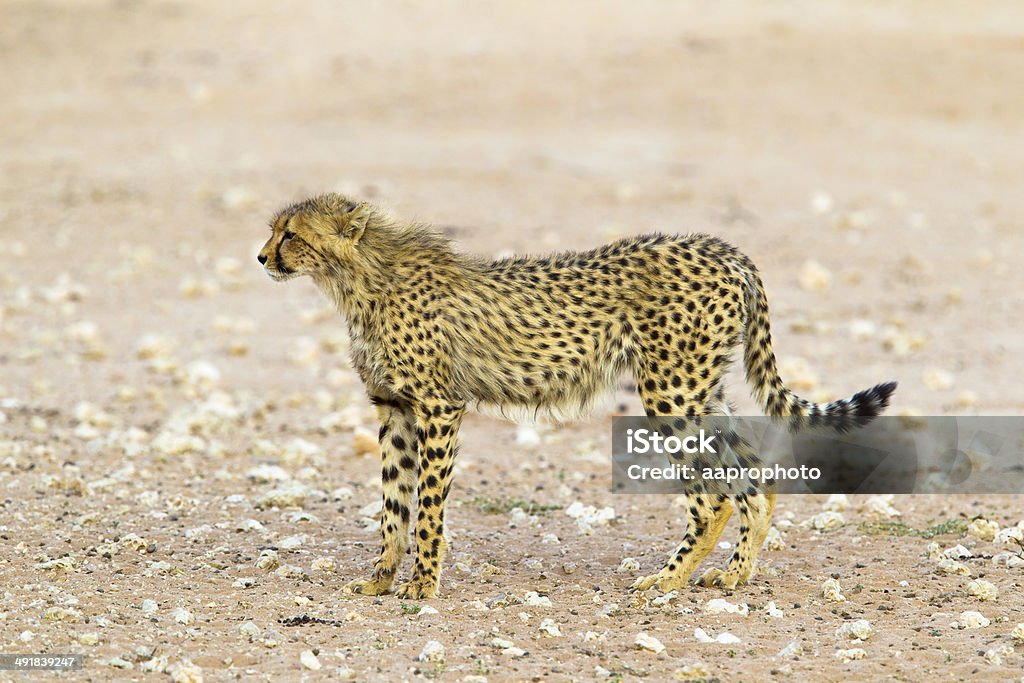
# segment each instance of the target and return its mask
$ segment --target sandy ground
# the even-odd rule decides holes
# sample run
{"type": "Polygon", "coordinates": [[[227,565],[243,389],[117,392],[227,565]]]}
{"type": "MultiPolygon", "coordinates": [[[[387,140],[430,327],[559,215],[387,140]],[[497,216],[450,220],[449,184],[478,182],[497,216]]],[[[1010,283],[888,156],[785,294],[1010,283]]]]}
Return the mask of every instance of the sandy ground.
{"type": "MultiPolygon", "coordinates": [[[[242,4],[123,0],[115,2],[0,2],[0,230],[4,260],[0,280],[0,651],[87,654],[82,680],[142,678],[146,671],[220,679],[662,680],[677,675],[729,680],[1007,680],[1022,676],[1024,646],[1010,637],[1024,607],[1021,566],[1006,566],[1011,547],[963,533],[967,521],[980,515],[1005,529],[1024,518],[1017,496],[898,497],[891,501],[906,526],[870,534],[887,512],[865,497],[850,497],[843,527],[826,533],[802,527],[826,505],[823,497],[785,497],[778,506],[779,548],[763,552],[765,572],[734,594],[695,588],[656,603],[627,593],[636,575],[652,573],[682,534],[682,510],[672,497],[609,495],[608,430],[612,413],[639,409],[625,388],[589,421],[531,431],[486,416],[468,417],[449,517],[453,549],[440,597],[427,605],[347,595],[341,586],[365,573],[376,549],[377,466],[364,444],[377,427],[347,360],[344,327],[308,281],[274,285],[254,262],[272,210],[311,193],[334,189],[382,202],[400,216],[441,225],[464,249],[490,254],[584,247],[648,229],[713,232],[737,244],[759,264],[771,298],[776,346],[785,377],[808,398],[837,397],[888,378],[901,381],[893,410],[921,414],[1018,414],[1024,407],[1024,386],[1019,382],[1024,188],[1024,18],[1014,2],[557,3],[364,3],[242,4]],[[565,510],[576,501],[616,512],[588,536],[565,510]],[[967,548],[962,565],[943,575],[929,543],[967,548]],[[875,632],[861,644],[836,631],[863,618],[875,632]],[[999,598],[984,602],[967,591],[977,577],[995,584],[999,598]],[[714,598],[748,606],[748,615],[709,612],[714,598]],[[830,601],[820,586],[837,578],[847,600],[830,601]],[[989,625],[961,630],[967,610],[982,612],[989,625]],[[661,654],[636,647],[641,632],[664,644],[661,654]],[[739,641],[699,643],[697,628],[739,641]],[[444,654],[417,660],[430,640],[442,644],[444,654]],[[938,526],[934,538],[897,533],[938,526]],[[846,662],[838,651],[857,648],[864,658],[846,662]]],[[[737,376],[732,397],[744,412],[755,410],[737,376]]]]}

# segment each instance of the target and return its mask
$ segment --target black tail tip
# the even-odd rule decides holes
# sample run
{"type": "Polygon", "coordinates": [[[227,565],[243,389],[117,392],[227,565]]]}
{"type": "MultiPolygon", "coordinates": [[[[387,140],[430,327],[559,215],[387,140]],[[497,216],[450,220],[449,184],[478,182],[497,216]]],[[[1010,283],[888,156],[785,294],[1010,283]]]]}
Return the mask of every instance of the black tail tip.
{"type": "Polygon", "coordinates": [[[889,405],[890,398],[898,386],[896,380],[879,384],[869,389],[857,393],[852,399],[856,407],[856,414],[860,416],[871,417],[878,415],[889,405]]]}

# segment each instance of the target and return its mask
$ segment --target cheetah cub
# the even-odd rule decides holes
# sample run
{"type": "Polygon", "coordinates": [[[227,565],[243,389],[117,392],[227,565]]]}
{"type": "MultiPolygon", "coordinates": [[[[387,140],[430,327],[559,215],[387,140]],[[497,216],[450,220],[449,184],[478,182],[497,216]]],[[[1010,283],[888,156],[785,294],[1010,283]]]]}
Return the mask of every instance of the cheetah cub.
{"type": "MultiPolygon", "coordinates": [[[[451,483],[457,434],[468,403],[575,414],[586,409],[627,370],[634,375],[647,415],[704,416],[724,411],[723,377],[734,348],[742,344],[746,374],[757,400],[771,416],[830,415],[872,417],[885,408],[896,383],[885,383],[824,406],[807,402],[787,389],[778,375],[771,342],[765,292],[753,262],[730,245],[712,236],[651,234],[626,238],[591,251],[492,260],[456,253],[446,239],[425,227],[399,224],[371,205],[328,193],[290,206],[272,218],[272,234],[257,258],[271,278],[280,281],[308,275],[335,304],[348,323],[354,364],[379,415],[383,490],[382,547],[369,578],[348,584],[352,592],[373,595],[389,592],[409,543],[410,526],[415,517],[416,564],[410,580],[397,588],[397,595],[411,599],[436,597],[445,550],[444,510],[451,483]]],[[[633,588],[668,591],[685,586],[690,575],[712,549],[735,506],[741,517],[740,540],[726,568],[707,570],[698,583],[731,589],[752,578],[756,554],[768,532],[775,496],[772,492],[743,495],[691,495],[686,536],[658,574],[639,579],[633,588]]]]}

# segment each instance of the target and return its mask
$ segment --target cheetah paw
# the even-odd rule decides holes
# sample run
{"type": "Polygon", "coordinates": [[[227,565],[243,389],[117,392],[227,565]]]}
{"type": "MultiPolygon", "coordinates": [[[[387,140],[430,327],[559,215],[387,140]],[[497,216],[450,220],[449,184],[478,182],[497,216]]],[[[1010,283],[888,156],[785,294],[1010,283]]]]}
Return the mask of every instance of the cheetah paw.
{"type": "Polygon", "coordinates": [[[370,595],[376,596],[390,592],[392,583],[392,579],[386,579],[382,578],[374,578],[366,580],[355,580],[348,583],[345,587],[348,591],[355,594],[370,595]]]}
{"type": "Polygon", "coordinates": [[[686,587],[687,582],[686,577],[668,574],[663,571],[656,574],[638,578],[633,584],[630,589],[632,591],[644,591],[654,588],[666,593],[686,587]]]}
{"type": "Polygon", "coordinates": [[[411,581],[400,584],[396,591],[396,595],[401,598],[417,600],[421,599],[436,598],[438,591],[438,586],[437,582],[424,578],[415,577],[411,581]]]}
{"type": "Polygon", "coordinates": [[[740,578],[737,574],[715,568],[707,570],[697,581],[697,584],[704,587],[718,587],[727,590],[734,590],[739,583],[741,583],[740,578]]]}

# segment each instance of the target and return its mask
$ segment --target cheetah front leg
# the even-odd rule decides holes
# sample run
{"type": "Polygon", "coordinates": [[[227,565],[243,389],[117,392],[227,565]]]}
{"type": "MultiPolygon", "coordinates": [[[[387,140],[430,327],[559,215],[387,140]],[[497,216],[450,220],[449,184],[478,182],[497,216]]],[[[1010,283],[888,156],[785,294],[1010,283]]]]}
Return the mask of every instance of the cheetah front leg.
{"type": "Polygon", "coordinates": [[[375,562],[370,578],[351,582],[346,586],[351,592],[368,595],[378,595],[390,591],[397,571],[408,548],[412,501],[417,479],[415,417],[410,404],[396,399],[376,396],[371,397],[376,406],[380,424],[379,439],[382,462],[383,507],[380,531],[382,543],[379,557],[375,562]]]}
{"type": "Polygon", "coordinates": [[[417,557],[412,578],[397,589],[397,596],[410,599],[419,599],[437,597],[442,563],[447,549],[447,542],[444,535],[444,506],[449,491],[456,450],[457,433],[465,411],[464,404],[438,403],[416,406],[416,427],[419,451],[418,514],[415,529],[417,557]]]}

